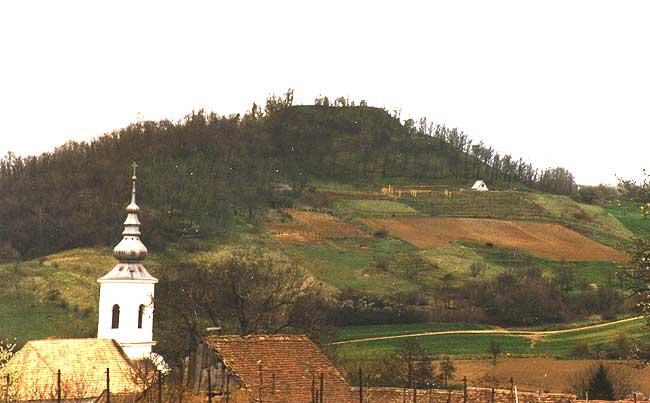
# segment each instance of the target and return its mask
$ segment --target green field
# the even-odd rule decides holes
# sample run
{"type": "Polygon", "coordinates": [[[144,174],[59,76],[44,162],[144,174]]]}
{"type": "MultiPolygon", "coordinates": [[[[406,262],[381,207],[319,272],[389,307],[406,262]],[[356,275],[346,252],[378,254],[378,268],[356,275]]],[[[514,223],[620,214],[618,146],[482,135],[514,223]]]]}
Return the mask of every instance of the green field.
{"type": "MultiPolygon", "coordinates": [[[[532,344],[530,335],[515,334],[519,331],[532,331],[523,329],[515,330],[513,334],[467,334],[418,336],[414,337],[426,350],[430,354],[481,356],[489,355],[488,348],[489,342],[494,341],[502,345],[504,355],[529,356],[568,356],[579,342],[586,342],[592,349],[599,345],[606,347],[613,344],[618,336],[623,334],[632,339],[640,339],[647,336],[649,331],[643,320],[636,320],[593,329],[579,330],[547,335],[542,334],[536,342],[532,344]]],[[[405,338],[397,338],[337,345],[338,352],[344,357],[351,359],[394,353],[405,338]]],[[[388,336],[400,334],[398,328],[391,325],[387,327],[372,327],[356,329],[345,328],[345,335],[352,337],[371,333],[375,336],[388,336]]],[[[432,324],[431,331],[451,330],[440,324],[432,324]]],[[[414,333],[413,329],[408,327],[404,330],[414,333]]],[[[472,326],[462,329],[462,324],[460,330],[470,330],[472,326]]],[[[425,325],[418,329],[425,329],[425,325]]]]}
{"type": "Polygon", "coordinates": [[[615,217],[602,207],[593,205],[578,203],[566,196],[562,196],[547,194],[535,193],[533,196],[536,203],[543,207],[547,213],[547,218],[552,221],[563,225],[597,241],[616,248],[620,246],[620,242],[632,236],[632,232],[615,217]]]}
{"type": "MultiPolygon", "coordinates": [[[[501,345],[505,354],[528,355],[533,354],[530,345],[530,340],[526,337],[507,335],[458,334],[460,335],[445,335],[414,337],[415,340],[423,346],[428,354],[437,355],[461,355],[466,356],[487,355],[489,343],[493,340],[501,345]]],[[[388,339],[369,342],[337,345],[337,353],[348,359],[360,359],[370,357],[379,357],[396,352],[404,339],[388,339]]]]}
{"type": "Polygon", "coordinates": [[[336,201],[334,207],[335,211],[341,215],[347,216],[358,217],[396,216],[413,215],[417,214],[417,211],[413,208],[406,204],[394,201],[386,200],[362,200],[344,199],[336,201]]]}
{"type": "Polygon", "coordinates": [[[536,203],[530,193],[511,191],[501,191],[479,192],[466,191],[462,192],[451,192],[451,197],[437,196],[433,197],[429,196],[405,197],[401,200],[422,213],[430,216],[480,218],[536,220],[545,218],[545,210],[536,203]]]}
{"type": "Polygon", "coordinates": [[[375,337],[401,335],[419,333],[440,331],[467,330],[478,330],[495,328],[493,326],[477,324],[453,323],[414,323],[413,324],[383,325],[349,326],[340,328],[337,334],[337,340],[341,341],[346,340],[351,340],[375,337]]]}
{"type": "MultiPolygon", "coordinates": [[[[416,249],[406,242],[391,238],[370,238],[368,239],[338,239],[319,244],[291,245],[285,246],[284,250],[290,257],[303,266],[309,269],[312,274],[319,279],[339,289],[343,289],[348,287],[381,295],[394,293],[400,291],[412,291],[419,290],[422,284],[417,277],[409,277],[405,272],[405,268],[389,264],[389,259],[397,255],[415,253],[416,249]]],[[[433,273],[425,273],[426,277],[433,273]]]]}
{"type": "Polygon", "coordinates": [[[611,215],[615,217],[627,228],[636,235],[642,236],[650,234],[650,220],[643,218],[640,209],[642,203],[636,202],[621,202],[623,203],[614,204],[604,207],[611,215]]]}
{"type": "Polygon", "coordinates": [[[575,347],[578,342],[585,342],[592,348],[599,344],[604,345],[611,345],[617,337],[622,334],[634,339],[646,338],[650,334],[643,320],[633,321],[606,327],[558,334],[546,336],[540,339],[534,349],[544,355],[564,355],[571,351],[575,347]]]}

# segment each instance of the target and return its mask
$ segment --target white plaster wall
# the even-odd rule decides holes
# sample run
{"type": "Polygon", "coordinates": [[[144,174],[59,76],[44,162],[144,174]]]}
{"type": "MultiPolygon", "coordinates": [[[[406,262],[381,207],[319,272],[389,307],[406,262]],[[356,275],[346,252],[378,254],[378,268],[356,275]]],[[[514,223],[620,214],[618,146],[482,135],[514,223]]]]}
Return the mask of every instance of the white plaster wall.
{"type": "Polygon", "coordinates": [[[144,355],[148,355],[153,344],[153,312],[154,308],[153,301],[155,285],[150,283],[140,283],[135,281],[123,280],[125,281],[105,282],[101,283],[100,289],[99,310],[98,338],[114,339],[122,346],[129,357],[133,358],[127,350],[140,354],[144,348],[144,355]],[[119,326],[116,330],[111,328],[112,320],[112,309],[115,304],[120,305],[120,315],[119,326]],[[141,304],[145,306],[143,318],[142,328],[138,329],[138,311],[141,304]],[[130,343],[149,343],[145,346],[126,346],[130,343]]]}

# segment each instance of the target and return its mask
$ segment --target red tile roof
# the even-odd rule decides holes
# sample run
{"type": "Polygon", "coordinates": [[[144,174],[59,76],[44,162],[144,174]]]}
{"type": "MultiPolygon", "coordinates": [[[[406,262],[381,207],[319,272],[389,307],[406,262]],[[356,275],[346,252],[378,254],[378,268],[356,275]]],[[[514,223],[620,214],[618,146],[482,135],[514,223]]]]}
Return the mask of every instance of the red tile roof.
{"type": "Polygon", "coordinates": [[[324,354],[308,337],[300,335],[253,335],[249,336],[211,336],[204,339],[243,384],[255,401],[259,401],[261,391],[262,402],[312,403],[312,383],[315,376],[317,389],[320,385],[320,374],[324,378],[323,403],[351,403],[351,389],[343,377],[324,354]]]}

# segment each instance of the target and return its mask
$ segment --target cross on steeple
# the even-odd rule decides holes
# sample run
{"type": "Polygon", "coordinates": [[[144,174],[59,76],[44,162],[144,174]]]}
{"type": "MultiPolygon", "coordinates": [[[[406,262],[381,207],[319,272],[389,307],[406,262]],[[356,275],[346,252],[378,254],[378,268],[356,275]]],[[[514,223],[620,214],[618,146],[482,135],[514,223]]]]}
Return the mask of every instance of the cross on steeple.
{"type": "Polygon", "coordinates": [[[136,173],[138,166],[139,165],[135,162],[133,162],[133,164],[131,166],[133,170],[133,177],[137,176],[136,175],[136,173]]]}

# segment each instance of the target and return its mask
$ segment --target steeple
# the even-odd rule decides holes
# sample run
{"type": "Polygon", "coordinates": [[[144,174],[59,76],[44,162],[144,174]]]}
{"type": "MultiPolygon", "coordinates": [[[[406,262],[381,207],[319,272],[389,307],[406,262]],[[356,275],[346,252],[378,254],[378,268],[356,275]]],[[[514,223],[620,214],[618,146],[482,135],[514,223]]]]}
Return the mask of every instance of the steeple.
{"type": "Polygon", "coordinates": [[[138,165],[134,162],[132,166],[133,170],[132,182],[131,203],[126,207],[127,217],[124,223],[123,240],[114,248],[113,255],[122,263],[127,264],[142,261],[147,255],[147,249],[140,239],[141,234],[140,229],[141,224],[138,217],[139,207],[136,202],[136,185],[137,179],[136,172],[138,165]]]}
{"type": "Polygon", "coordinates": [[[114,247],[113,254],[118,261],[115,267],[104,276],[97,280],[100,284],[98,338],[108,338],[116,340],[131,359],[139,359],[147,357],[151,353],[151,348],[155,343],[152,335],[154,286],[159,280],[149,274],[142,262],[147,255],[147,249],[140,239],[140,223],[138,215],[140,209],[136,202],[137,164],[133,163],[131,202],[126,208],[127,214],[122,235],[122,240],[114,247]]]}

